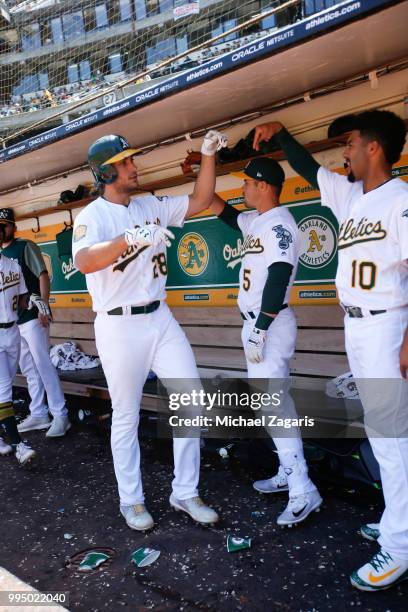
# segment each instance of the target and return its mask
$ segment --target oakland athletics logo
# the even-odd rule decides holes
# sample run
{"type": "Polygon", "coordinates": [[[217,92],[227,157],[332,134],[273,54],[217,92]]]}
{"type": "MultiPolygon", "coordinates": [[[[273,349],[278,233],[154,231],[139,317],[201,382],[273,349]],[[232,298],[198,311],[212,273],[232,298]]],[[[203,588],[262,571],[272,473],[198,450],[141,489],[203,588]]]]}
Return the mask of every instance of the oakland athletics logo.
{"type": "Polygon", "coordinates": [[[335,255],[336,251],[337,235],[334,226],[328,221],[322,217],[318,216],[311,216],[302,220],[299,226],[300,234],[300,260],[302,264],[308,268],[320,268],[331,262],[335,255]]]}
{"type": "Polygon", "coordinates": [[[280,224],[280,225],[275,226],[271,229],[276,232],[276,237],[279,241],[278,245],[281,250],[287,250],[292,242],[293,242],[292,235],[290,231],[286,229],[280,224]]]}
{"type": "Polygon", "coordinates": [[[177,254],[179,263],[184,272],[190,276],[197,276],[203,273],[207,267],[209,259],[209,251],[207,243],[201,235],[197,233],[188,233],[184,235],[179,244],[177,254]]]}

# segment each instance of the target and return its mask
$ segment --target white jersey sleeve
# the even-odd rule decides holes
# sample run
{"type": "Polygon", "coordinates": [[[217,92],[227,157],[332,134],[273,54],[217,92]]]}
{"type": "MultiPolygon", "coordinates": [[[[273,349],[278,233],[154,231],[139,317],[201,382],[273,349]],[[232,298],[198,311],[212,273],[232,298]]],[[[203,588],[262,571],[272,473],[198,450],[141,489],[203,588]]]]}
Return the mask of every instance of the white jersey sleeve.
{"type": "Polygon", "coordinates": [[[76,216],[74,223],[72,243],[72,253],[74,264],[76,255],[81,249],[89,247],[102,241],[101,232],[99,226],[99,215],[96,210],[97,209],[91,205],[89,205],[76,216]]]}
{"type": "Polygon", "coordinates": [[[189,203],[189,195],[184,195],[182,196],[160,196],[155,198],[159,211],[158,215],[162,226],[166,227],[170,226],[177,227],[183,227],[186,216],[189,203]]]}
{"type": "Polygon", "coordinates": [[[242,212],[238,215],[237,220],[238,225],[242,233],[245,235],[248,233],[248,229],[250,226],[252,222],[258,215],[259,214],[255,211],[250,211],[252,212],[242,212]]]}
{"type": "Polygon", "coordinates": [[[408,260],[408,195],[405,201],[399,211],[398,217],[397,230],[398,243],[399,243],[401,251],[401,260],[408,260]]]}
{"type": "Polygon", "coordinates": [[[344,208],[348,199],[348,196],[353,187],[353,183],[349,182],[346,176],[338,174],[337,172],[329,170],[321,166],[318,171],[317,176],[318,183],[321,196],[321,204],[331,209],[336,217],[341,220],[345,213],[344,208]]]}
{"type": "Polygon", "coordinates": [[[284,262],[289,264],[296,268],[298,261],[298,231],[294,224],[284,222],[280,222],[267,228],[263,233],[262,240],[265,250],[264,257],[267,267],[274,263],[280,262],[284,262]]]}

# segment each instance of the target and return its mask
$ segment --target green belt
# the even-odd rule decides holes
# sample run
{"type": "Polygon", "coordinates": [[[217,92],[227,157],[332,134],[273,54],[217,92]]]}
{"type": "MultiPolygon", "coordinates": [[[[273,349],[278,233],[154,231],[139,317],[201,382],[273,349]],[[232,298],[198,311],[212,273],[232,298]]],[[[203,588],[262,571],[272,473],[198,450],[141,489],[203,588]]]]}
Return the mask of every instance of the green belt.
{"type": "MultiPolygon", "coordinates": [[[[144,306],[130,306],[130,315],[144,314],[148,314],[153,312],[158,309],[160,305],[160,301],[155,301],[151,303],[144,306]]],[[[120,315],[127,314],[122,307],[118,307],[111,310],[106,313],[109,315],[120,315]]]]}
{"type": "Polygon", "coordinates": [[[14,322],[10,322],[6,323],[0,323],[0,328],[10,328],[16,323],[14,322]]]}

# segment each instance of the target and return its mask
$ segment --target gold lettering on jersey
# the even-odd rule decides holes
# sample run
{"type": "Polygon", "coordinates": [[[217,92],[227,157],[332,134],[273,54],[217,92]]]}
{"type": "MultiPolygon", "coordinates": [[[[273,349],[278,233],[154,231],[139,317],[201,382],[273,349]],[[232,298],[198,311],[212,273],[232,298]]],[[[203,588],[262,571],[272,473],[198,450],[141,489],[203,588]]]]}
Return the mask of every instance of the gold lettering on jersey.
{"type": "MultiPolygon", "coordinates": [[[[121,255],[119,259],[114,263],[112,270],[113,272],[118,271],[124,272],[128,265],[138,257],[144,250],[148,248],[148,245],[142,247],[138,249],[135,245],[131,245],[121,255]]],[[[149,221],[145,221],[145,226],[153,223],[160,225],[160,220],[158,216],[154,222],[149,221]]],[[[140,225],[135,225],[134,228],[136,229],[140,227],[140,225]]]]}
{"type": "Polygon", "coordinates": [[[264,250],[259,238],[254,239],[253,235],[248,235],[243,242],[239,237],[235,247],[225,243],[223,250],[223,257],[227,264],[227,268],[233,269],[239,264],[246,253],[262,253],[264,250]]]}
{"type": "Polygon", "coordinates": [[[242,244],[241,249],[241,257],[243,257],[247,254],[252,253],[252,254],[261,253],[265,250],[259,238],[254,238],[252,235],[248,234],[245,238],[242,244]]]}
{"type": "Polygon", "coordinates": [[[6,274],[2,271],[0,273],[1,284],[0,291],[5,291],[10,288],[19,284],[20,280],[20,274],[17,272],[13,272],[11,271],[10,273],[6,274]]]}
{"type": "Polygon", "coordinates": [[[353,218],[349,219],[342,224],[339,231],[338,244],[338,249],[347,248],[356,244],[371,241],[383,240],[387,235],[387,231],[382,226],[381,220],[374,222],[369,222],[367,218],[363,217],[358,223],[353,218]]]}
{"type": "Polygon", "coordinates": [[[138,257],[142,252],[148,248],[147,245],[142,247],[138,249],[135,245],[128,247],[126,251],[122,253],[119,259],[115,263],[112,268],[113,272],[118,271],[124,272],[128,265],[138,257]]]}

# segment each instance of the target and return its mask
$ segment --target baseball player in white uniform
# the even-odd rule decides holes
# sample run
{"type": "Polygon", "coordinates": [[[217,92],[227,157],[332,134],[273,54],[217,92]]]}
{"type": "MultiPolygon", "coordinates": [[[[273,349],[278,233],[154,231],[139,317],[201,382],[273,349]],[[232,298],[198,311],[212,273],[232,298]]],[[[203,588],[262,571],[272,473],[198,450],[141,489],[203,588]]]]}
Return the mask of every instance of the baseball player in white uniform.
{"type": "MultiPolygon", "coordinates": [[[[256,210],[240,213],[216,195],[210,208],[222,220],[235,229],[240,229],[243,235],[238,303],[243,320],[242,339],[247,363],[248,377],[252,379],[280,379],[278,388],[284,380],[286,389],[279,416],[296,418],[297,414],[289,390],[289,362],[295,350],[297,328],[294,312],[288,305],[290,290],[296,275],[299,253],[299,241],[297,225],[289,210],[279,205],[279,197],[285,177],[282,169],[278,163],[266,157],[258,157],[248,163],[243,173],[232,173],[244,179],[245,206],[256,210]]],[[[278,525],[291,526],[305,520],[312,511],[319,509],[322,500],[315,486],[309,477],[299,427],[271,434],[278,453],[280,465],[278,473],[270,479],[254,482],[254,488],[263,493],[289,492],[289,501],[285,510],[277,519],[278,525]]]]}
{"type": "MultiPolygon", "coordinates": [[[[96,314],[95,327],[96,344],[107,381],[113,409],[111,437],[112,452],[120,499],[120,510],[130,528],[145,531],[153,526],[153,518],[145,507],[140,467],[140,451],[137,433],[142,390],[150,368],[162,379],[199,380],[193,352],[185,336],[165,302],[165,287],[167,275],[166,247],[173,236],[166,226],[182,227],[185,219],[207,208],[211,202],[215,186],[215,153],[228,142],[220,132],[210,131],[204,138],[200,171],[192,195],[179,197],[131,196],[138,186],[137,170],[133,162],[136,152],[123,137],[112,135],[101,138],[89,148],[88,160],[98,183],[103,185],[103,195],[88,205],[75,219],[73,238],[73,256],[76,267],[86,274],[87,285],[96,314]]],[[[198,495],[200,456],[200,440],[196,438],[174,438],[174,475],[170,503],[175,509],[184,511],[200,523],[215,523],[218,519],[217,513],[206,505],[198,495]]]]}
{"type": "MultiPolygon", "coordinates": [[[[22,465],[32,460],[36,455],[35,451],[22,441],[17,429],[17,425],[14,414],[12,396],[12,383],[17,371],[20,349],[20,335],[16,324],[18,307],[25,307],[28,295],[21,269],[18,263],[0,254],[0,423],[6,431],[10,444],[7,444],[0,436],[0,455],[4,456],[14,451],[17,461],[22,465]]],[[[4,238],[4,225],[0,223],[0,244],[4,238]]]]}
{"type": "Polygon", "coordinates": [[[408,366],[408,184],[392,176],[392,166],[400,157],[406,137],[405,123],[393,112],[372,110],[356,115],[344,152],[346,176],[324,169],[277,121],[256,127],[254,147],[273,136],[285,152],[291,165],[312,184],[320,187],[322,204],[331,208],[339,221],[338,252],[339,259],[336,282],[340,300],[345,311],[345,336],[348,359],[361,396],[365,414],[366,430],[375,456],[380,467],[385,507],[380,523],[364,525],[360,531],[365,538],[378,541],[381,550],[350,576],[352,585],[362,590],[375,591],[388,588],[408,577],[408,438],[406,434],[408,415],[408,386],[406,382],[408,366]],[[389,431],[374,431],[382,419],[388,421],[389,431]],[[382,386],[391,392],[389,397],[381,390],[382,386]]]}
{"type": "Polygon", "coordinates": [[[38,245],[29,240],[15,238],[16,225],[13,209],[3,207],[0,211],[0,218],[5,224],[5,240],[3,246],[3,253],[8,257],[18,262],[21,268],[29,293],[42,298],[37,303],[40,307],[35,306],[31,309],[19,311],[18,323],[21,339],[21,349],[19,365],[22,373],[26,378],[31,401],[29,406],[30,414],[17,426],[20,433],[33,430],[48,429],[45,437],[62,437],[71,426],[59,377],[49,355],[49,327],[52,320],[49,304],[50,281],[45,262],[38,245]],[[52,423],[49,418],[48,409],[53,417],[52,423]],[[45,401],[45,392],[47,396],[48,407],[45,401]]]}

